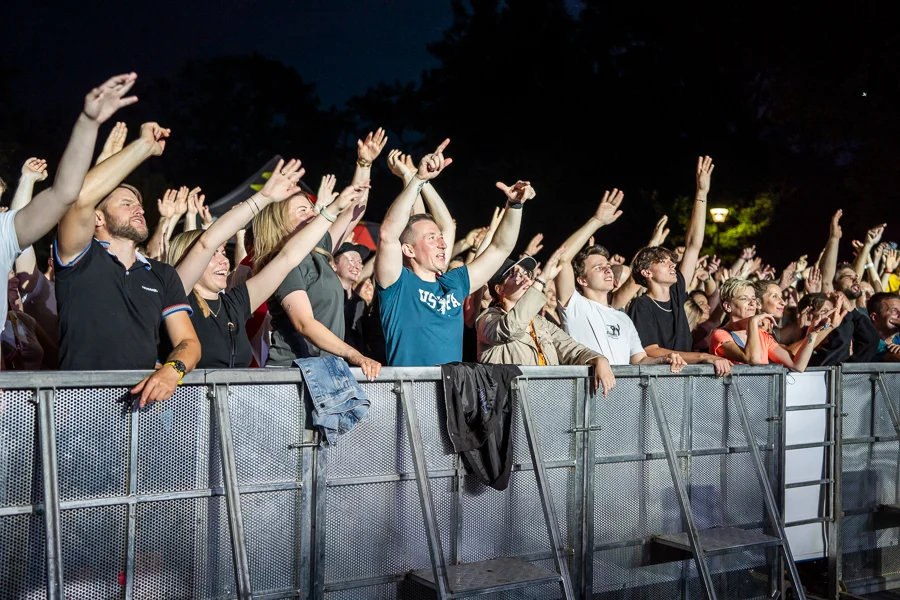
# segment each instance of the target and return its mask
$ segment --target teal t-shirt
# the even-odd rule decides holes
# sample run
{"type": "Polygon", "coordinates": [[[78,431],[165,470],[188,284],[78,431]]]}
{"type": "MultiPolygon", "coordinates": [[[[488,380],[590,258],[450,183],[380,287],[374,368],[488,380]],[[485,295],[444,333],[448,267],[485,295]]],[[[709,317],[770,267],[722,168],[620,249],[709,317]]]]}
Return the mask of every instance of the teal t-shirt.
{"type": "Polygon", "coordinates": [[[461,267],[439,276],[435,282],[424,281],[404,266],[399,279],[388,288],[376,287],[379,295],[381,320],[384,332],[388,366],[430,366],[462,360],[463,330],[463,303],[469,292],[470,283],[467,267],[461,267]]]}

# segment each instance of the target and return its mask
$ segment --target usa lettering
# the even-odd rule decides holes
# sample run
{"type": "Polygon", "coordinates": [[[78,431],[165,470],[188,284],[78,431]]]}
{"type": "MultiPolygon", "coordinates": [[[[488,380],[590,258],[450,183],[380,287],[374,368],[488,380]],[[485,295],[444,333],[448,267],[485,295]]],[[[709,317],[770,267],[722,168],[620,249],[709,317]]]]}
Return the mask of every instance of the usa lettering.
{"type": "Polygon", "coordinates": [[[436,311],[443,315],[448,311],[461,306],[461,303],[457,301],[453,293],[443,296],[437,296],[431,292],[420,289],[419,292],[421,302],[436,311]]]}

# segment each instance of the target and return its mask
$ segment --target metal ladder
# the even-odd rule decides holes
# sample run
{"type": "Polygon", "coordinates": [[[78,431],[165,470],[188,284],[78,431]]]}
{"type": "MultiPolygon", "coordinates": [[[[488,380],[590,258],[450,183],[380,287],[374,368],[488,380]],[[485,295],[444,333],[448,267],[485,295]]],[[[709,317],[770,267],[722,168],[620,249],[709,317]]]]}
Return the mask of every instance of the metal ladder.
{"type": "Polygon", "coordinates": [[[792,555],[773,492],[766,474],[752,430],[746,406],[737,382],[737,376],[731,376],[725,381],[726,398],[734,401],[758,483],[762,489],[766,515],[771,529],[776,535],[767,535],[734,527],[717,527],[701,531],[697,528],[691,508],[690,501],[679,463],[679,456],[672,439],[667,419],[656,390],[656,378],[643,375],[640,384],[647,392],[656,420],[686,531],[682,533],[655,536],[654,543],[692,554],[706,594],[710,600],[716,600],[716,590],[706,557],[754,548],[773,547],[780,551],[786,565],[796,598],[806,600],[806,596],[792,555]]]}
{"type": "Polygon", "coordinates": [[[427,468],[417,409],[410,381],[402,381],[396,390],[400,398],[411,449],[415,478],[421,505],[432,568],[409,572],[410,579],[434,590],[439,599],[460,598],[554,583],[558,583],[564,599],[574,600],[569,574],[567,558],[563,553],[559,530],[533,420],[525,382],[516,380],[511,384],[519,404],[553,556],[557,572],[552,571],[525,561],[512,558],[500,558],[472,563],[448,566],[444,557],[427,468]]]}

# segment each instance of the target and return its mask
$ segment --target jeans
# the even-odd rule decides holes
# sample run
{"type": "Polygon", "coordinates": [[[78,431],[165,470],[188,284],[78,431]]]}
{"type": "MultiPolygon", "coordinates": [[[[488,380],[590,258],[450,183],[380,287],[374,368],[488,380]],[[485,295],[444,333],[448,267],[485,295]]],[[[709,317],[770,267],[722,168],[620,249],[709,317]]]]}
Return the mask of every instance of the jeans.
{"type": "Polygon", "coordinates": [[[365,392],[358,384],[350,372],[348,365],[342,358],[330,355],[316,358],[303,358],[295,360],[294,364],[302,370],[304,380],[311,399],[313,425],[320,428],[329,446],[335,444],[337,435],[348,432],[367,415],[370,403],[365,392]]]}

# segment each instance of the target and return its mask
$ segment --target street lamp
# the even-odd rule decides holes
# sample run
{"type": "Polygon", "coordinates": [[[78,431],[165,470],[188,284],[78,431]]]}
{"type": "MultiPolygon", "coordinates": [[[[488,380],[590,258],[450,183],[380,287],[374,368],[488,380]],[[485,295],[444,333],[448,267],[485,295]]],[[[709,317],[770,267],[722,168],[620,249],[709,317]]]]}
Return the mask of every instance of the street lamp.
{"type": "Polygon", "coordinates": [[[711,208],[710,211],[712,218],[715,223],[721,223],[725,222],[729,212],[728,208],[711,208]]]}
{"type": "Polygon", "coordinates": [[[720,224],[725,222],[729,211],[727,208],[711,208],[710,211],[712,219],[715,224],[715,230],[714,245],[717,252],[719,249],[719,234],[720,224]]]}

